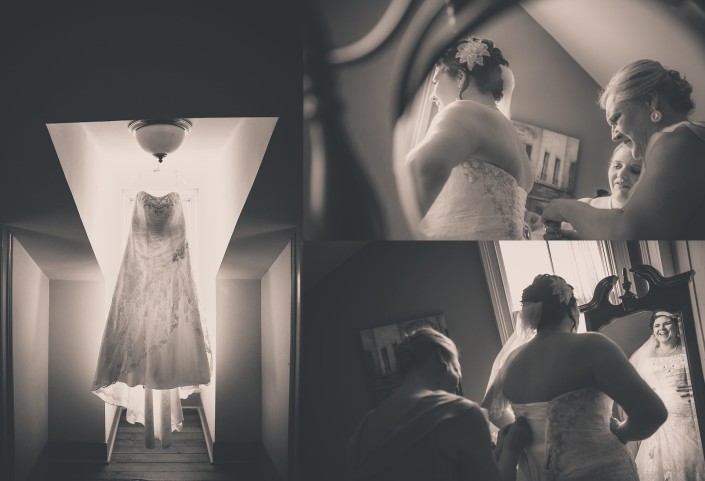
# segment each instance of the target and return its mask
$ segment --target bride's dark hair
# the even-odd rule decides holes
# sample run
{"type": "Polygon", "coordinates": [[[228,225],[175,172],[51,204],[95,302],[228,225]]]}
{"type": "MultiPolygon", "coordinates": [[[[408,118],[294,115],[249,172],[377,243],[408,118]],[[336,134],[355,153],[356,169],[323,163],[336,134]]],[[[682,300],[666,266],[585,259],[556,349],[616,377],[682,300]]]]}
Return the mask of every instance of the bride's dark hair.
{"type": "Polygon", "coordinates": [[[561,300],[561,295],[559,287],[563,285],[570,287],[562,277],[548,274],[542,274],[535,277],[531,285],[524,289],[521,300],[522,304],[528,302],[542,302],[542,307],[541,314],[536,327],[537,331],[545,327],[550,327],[559,323],[564,317],[567,314],[573,323],[573,330],[577,329],[577,319],[573,318],[572,310],[576,306],[577,302],[575,298],[571,293],[567,304],[561,300]]]}
{"type": "Polygon", "coordinates": [[[464,82],[462,86],[461,92],[467,88],[470,76],[474,78],[478,89],[482,92],[488,92],[492,94],[495,101],[500,100],[503,96],[504,85],[500,66],[509,66],[509,62],[504,58],[500,49],[494,46],[492,40],[473,37],[468,37],[460,40],[454,44],[451,48],[447,49],[436,65],[446,70],[454,79],[462,69],[465,74],[464,82]],[[490,55],[489,57],[483,56],[483,65],[475,64],[471,70],[465,62],[461,62],[457,55],[460,47],[464,44],[473,41],[480,41],[485,44],[490,55]]]}

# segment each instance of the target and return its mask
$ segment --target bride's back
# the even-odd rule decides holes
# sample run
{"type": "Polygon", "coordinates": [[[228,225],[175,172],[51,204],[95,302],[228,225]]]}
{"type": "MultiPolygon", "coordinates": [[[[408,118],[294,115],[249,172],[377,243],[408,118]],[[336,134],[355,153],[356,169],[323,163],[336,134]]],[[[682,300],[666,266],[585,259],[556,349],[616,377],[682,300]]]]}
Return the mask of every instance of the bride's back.
{"type": "Polygon", "coordinates": [[[563,394],[595,385],[591,362],[592,356],[585,349],[585,336],[590,337],[590,334],[577,334],[556,332],[545,336],[538,336],[517,352],[507,367],[507,372],[503,387],[504,396],[514,403],[524,404],[549,401],[563,394]]]}
{"type": "Polygon", "coordinates": [[[465,107],[465,119],[470,126],[470,130],[474,132],[477,143],[473,157],[494,165],[502,169],[515,178],[519,186],[527,192],[531,190],[533,183],[533,174],[528,156],[524,145],[510,121],[495,108],[489,107],[469,100],[460,102],[465,107]]]}

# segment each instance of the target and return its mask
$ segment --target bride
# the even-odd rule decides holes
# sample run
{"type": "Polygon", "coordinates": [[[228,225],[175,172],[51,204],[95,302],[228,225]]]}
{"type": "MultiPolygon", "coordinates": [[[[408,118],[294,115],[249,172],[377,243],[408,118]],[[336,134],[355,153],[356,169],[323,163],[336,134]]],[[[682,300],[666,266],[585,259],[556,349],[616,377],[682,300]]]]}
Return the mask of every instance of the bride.
{"type": "Polygon", "coordinates": [[[497,103],[503,96],[508,63],[491,40],[470,37],[462,40],[445,52],[437,64],[433,77],[434,88],[431,100],[435,102],[439,110],[422,141],[406,155],[404,165],[397,169],[401,198],[407,216],[418,229],[422,237],[438,239],[488,240],[529,238],[530,230],[524,221],[526,198],[533,185],[533,173],[523,144],[511,123],[498,109],[497,103]]]}
{"type": "Polygon", "coordinates": [[[522,293],[522,310],[514,333],[496,359],[483,405],[489,410],[490,420],[500,428],[518,416],[527,417],[532,433],[532,442],[520,459],[518,480],[541,481],[555,480],[568,481],[638,481],[637,470],[626,446],[627,441],[644,439],[652,435],[666,419],[667,411],[659,397],[639,375],[616,344],[599,333],[574,334],[579,314],[572,288],[559,276],[541,275],[522,293]],[[620,424],[611,422],[613,400],[622,406],[628,418],[620,424]]]}

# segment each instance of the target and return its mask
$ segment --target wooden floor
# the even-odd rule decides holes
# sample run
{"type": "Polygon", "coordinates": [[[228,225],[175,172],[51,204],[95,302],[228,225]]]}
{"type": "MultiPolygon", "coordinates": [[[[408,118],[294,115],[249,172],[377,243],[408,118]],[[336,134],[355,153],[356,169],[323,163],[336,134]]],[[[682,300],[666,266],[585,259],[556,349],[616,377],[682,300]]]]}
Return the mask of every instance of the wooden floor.
{"type": "Polygon", "coordinates": [[[56,480],[94,481],[117,480],[134,480],[213,481],[223,480],[242,481],[264,481],[259,466],[253,465],[215,466],[210,463],[200,419],[197,410],[185,408],[183,430],[172,434],[172,445],[168,448],[162,448],[158,440],[155,449],[147,449],[144,445],[144,427],[139,424],[128,424],[123,415],[119,425],[111,462],[107,465],[64,463],[59,462],[51,465],[45,481],[56,480]]]}

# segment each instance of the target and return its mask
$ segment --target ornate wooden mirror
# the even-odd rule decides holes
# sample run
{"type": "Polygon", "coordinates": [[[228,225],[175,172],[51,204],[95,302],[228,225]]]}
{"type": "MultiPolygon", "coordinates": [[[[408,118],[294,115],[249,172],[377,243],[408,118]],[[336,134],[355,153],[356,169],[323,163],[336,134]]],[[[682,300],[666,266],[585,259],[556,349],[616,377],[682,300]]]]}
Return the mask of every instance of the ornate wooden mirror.
{"type": "MultiPolygon", "coordinates": [[[[632,285],[624,268],[622,286],[624,294],[619,297],[619,304],[613,304],[609,299],[615,285],[620,279],[616,276],[606,277],[597,284],[592,301],[579,307],[585,318],[586,330],[601,332],[616,342],[630,359],[644,379],[659,393],[671,416],[692,416],[693,428],[697,430],[694,441],[700,444],[699,455],[703,456],[702,446],[705,442],[705,382],[698,345],[693,307],[691,303],[690,286],[695,272],[691,271],[666,278],[651,266],[643,265],[630,269],[634,276],[645,281],[648,291],[639,297],[631,291],[632,285]],[[646,355],[647,341],[658,349],[662,348],[657,335],[651,340],[654,332],[667,338],[668,332],[650,328],[652,316],[657,323],[669,320],[674,329],[672,334],[680,337],[680,344],[671,349],[661,351],[661,355],[650,357],[646,355]],[[687,392],[677,391],[677,386],[692,386],[692,396],[687,392]],[[637,358],[647,359],[646,364],[636,361],[637,358]],[[680,355],[685,352],[685,361],[680,355]]],[[[637,452],[640,446],[633,445],[629,448],[637,452]]]]}

